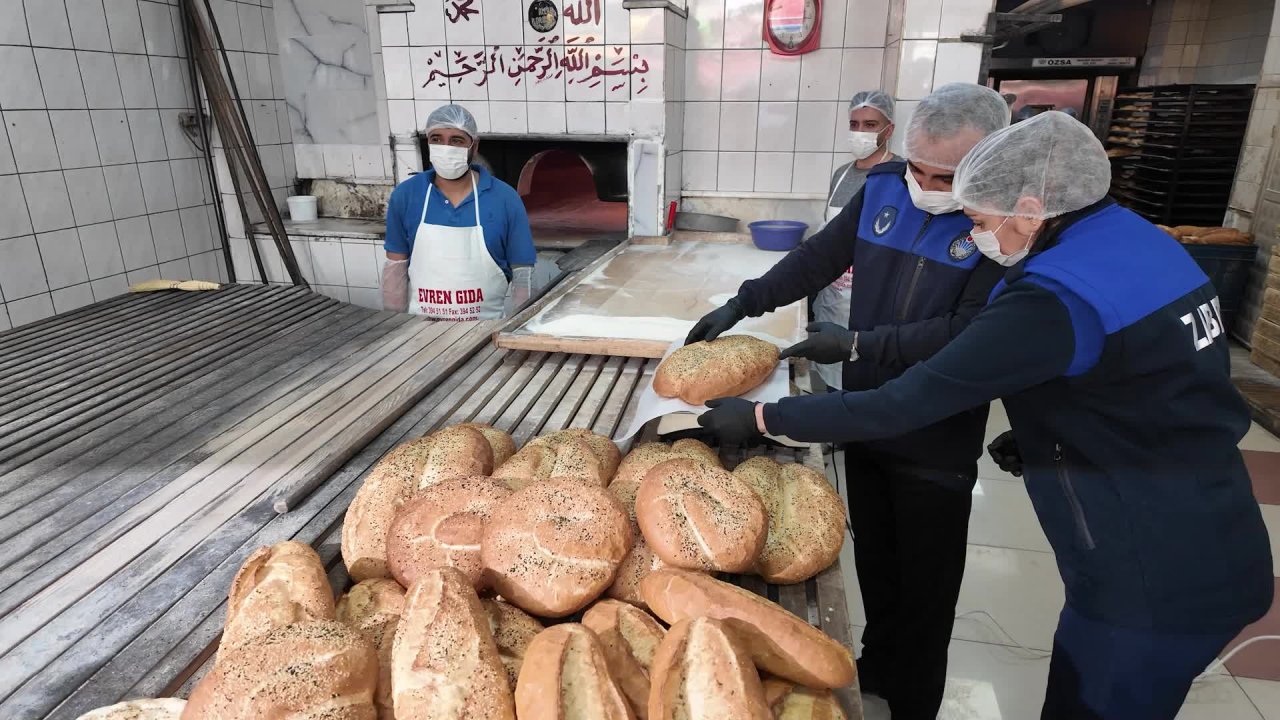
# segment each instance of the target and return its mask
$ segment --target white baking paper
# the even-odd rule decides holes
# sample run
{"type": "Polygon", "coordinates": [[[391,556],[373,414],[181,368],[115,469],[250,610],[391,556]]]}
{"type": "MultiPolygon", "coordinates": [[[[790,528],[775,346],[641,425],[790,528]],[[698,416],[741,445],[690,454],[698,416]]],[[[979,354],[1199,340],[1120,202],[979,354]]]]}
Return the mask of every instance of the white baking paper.
{"type": "MultiPolygon", "coordinates": [[[[675,422],[662,424],[669,425],[671,431],[696,427],[696,417],[709,410],[705,405],[697,406],[686,403],[679,399],[663,398],[654,391],[651,382],[642,390],[637,406],[636,414],[630,427],[614,440],[621,441],[634,437],[647,422],[656,418],[669,418],[675,422]]],[[[790,395],[789,363],[783,360],[777,367],[767,381],[741,397],[757,403],[772,403],[790,395]]],[[[776,441],[794,447],[802,447],[805,445],[783,437],[767,436],[776,441]]],[[[684,344],[682,339],[669,346],[663,358],[667,358],[684,344]]],[[[727,333],[732,334],[755,334],[751,333],[727,333]]]]}

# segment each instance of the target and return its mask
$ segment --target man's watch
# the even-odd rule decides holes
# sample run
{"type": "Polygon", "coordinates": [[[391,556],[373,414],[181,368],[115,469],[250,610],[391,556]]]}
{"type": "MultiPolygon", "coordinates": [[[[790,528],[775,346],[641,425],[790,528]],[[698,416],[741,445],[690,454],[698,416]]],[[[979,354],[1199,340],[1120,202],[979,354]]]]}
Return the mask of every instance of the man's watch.
{"type": "Polygon", "coordinates": [[[859,360],[858,341],[859,334],[856,330],[853,335],[853,340],[850,351],[849,362],[856,362],[859,360]]]}

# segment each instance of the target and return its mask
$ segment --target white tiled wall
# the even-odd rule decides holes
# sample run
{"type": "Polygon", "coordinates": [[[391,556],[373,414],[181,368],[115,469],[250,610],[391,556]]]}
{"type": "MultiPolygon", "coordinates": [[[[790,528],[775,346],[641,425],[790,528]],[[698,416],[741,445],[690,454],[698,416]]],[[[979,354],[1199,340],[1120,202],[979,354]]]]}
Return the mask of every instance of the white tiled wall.
{"type": "Polygon", "coordinates": [[[1140,82],[1145,85],[1184,83],[1256,83],[1260,76],[1272,27],[1273,2],[1269,0],[1156,0],[1147,51],[1144,57],[1140,82]]]}
{"type": "MultiPolygon", "coordinates": [[[[212,0],[212,4],[254,140],[277,207],[283,212],[298,174],[293,147],[293,134],[286,99],[286,85],[280,58],[276,30],[275,8],[271,0],[212,0]]],[[[234,251],[247,237],[220,139],[214,135],[215,163],[227,230],[234,251]]],[[[232,253],[237,282],[255,282],[261,279],[252,263],[244,263],[232,253]]],[[[248,183],[242,183],[250,223],[258,223],[264,220],[253,199],[248,183]]],[[[278,5],[294,5],[292,0],[278,5]]]]}
{"type": "Polygon", "coordinates": [[[183,134],[177,118],[195,107],[176,4],[154,0],[4,0],[0,10],[0,330],[68,310],[124,292],[131,283],[157,277],[221,279],[225,277],[206,167],[201,151],[183,134]]]}
{"type": "MultiPolygon", "coordinates": [[[[899,99],[898,126],[903,129],[911,108],[937,85],[953,81],[975,81],[982,47],[957,41],[962,33],[983,28],[993,0],[839,0],[824,3],[820,49],[799,57],[778,56],[765,49],[761,34],[764,0],[690,0],[685,61],[686,105],[684,115],[683,188],[687,197],[711,193],[749,193],[798,198],[825,196],[833,169],[849,159],[845,149],[848,103],[855,91],[885,88],[899,99]]],[[[901,133],[894,139],[900,150],[901,133]]]]}

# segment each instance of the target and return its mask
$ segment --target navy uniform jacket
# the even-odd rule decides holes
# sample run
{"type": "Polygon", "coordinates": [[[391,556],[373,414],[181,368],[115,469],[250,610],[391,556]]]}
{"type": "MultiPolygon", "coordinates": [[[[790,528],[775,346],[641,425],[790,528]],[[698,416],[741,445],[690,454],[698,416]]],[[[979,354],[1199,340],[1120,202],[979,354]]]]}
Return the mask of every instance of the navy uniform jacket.
{"type": "MultiPolygon", "coordinates": [[[[905,184],[905,162],[889,162],[872,169],[863,188],[834,219],[760,278],[743,283],[737,298],[748,315],[755,317],[813,294],[854,266],[848,328],[859,331],[859,362],[843,364],[843,385],[846,390],[874,389],[905,372],[908,367],[935,354],[964,328],[984,305],[1004,269],[983,257],[969,237],[973,223],[960,212],[934,216],[915,208],[905,184]]],[[[889,462],[917,469],[941,484],[968,490],[976,477],[976,462],[981,453],[988,407],[984,404],[938,420],[926,427],[866,444],[889,462]]]]}
{"type": "Polygon", "coordinates": [[[1172,631],[1233,631],[1261,616],[1270,605],[1274,581],[1267,533],[1237,444],[1250,426],[1247,407],[1230,382],[1227,340],[1214,286],[1175,240],[1128,210],[1107,201],[1054,222],[1035,253],[1009,273],[993,293],[992,301],[951,345],[877,391],[785,400],[765,408],[768,430],[806,441],[840,441],[890,436],[1002,397],[1023,459],[1026,487],[1057,559],[1070,607],[1083,615],[1118,625],[1172,631]]]}

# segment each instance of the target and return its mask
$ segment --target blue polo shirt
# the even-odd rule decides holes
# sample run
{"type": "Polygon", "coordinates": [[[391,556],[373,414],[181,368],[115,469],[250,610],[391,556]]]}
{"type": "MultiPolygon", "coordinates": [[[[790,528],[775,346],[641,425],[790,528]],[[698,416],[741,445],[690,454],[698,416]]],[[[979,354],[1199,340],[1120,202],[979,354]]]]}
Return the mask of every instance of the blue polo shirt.
{"type": "MultiPolygon", "coordinates": [[[[485,169],[473,163],[472,168],[477,174],[476,184],[480,199],[480,218],[488,251],[510,280],[513,266],[536,264],[536,253],[525,207],[517,192],[509,185],[495,178],[485,169]]],[[[410,178],[397,186],[391,194],[387,209],[385,248],[387,252],[411,255],[418,227],[421,220],[427,191],[435,176],[434,170],[429,169],[410,178]]],[[[438,189],[434,188],[426,219],[426,223],[454,227],[475,227],[475,194],[470,194],[455,208],[438,189]]]]}

